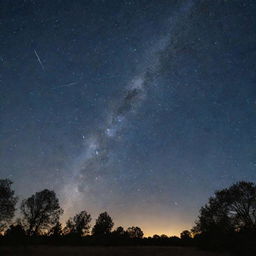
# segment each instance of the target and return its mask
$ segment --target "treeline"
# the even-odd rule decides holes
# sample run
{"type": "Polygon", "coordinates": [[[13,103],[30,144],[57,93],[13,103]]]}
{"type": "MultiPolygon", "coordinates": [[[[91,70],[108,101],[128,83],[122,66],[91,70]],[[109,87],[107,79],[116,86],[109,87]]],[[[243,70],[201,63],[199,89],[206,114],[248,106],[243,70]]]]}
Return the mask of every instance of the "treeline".
{"type": "Polygon", "coordinates": [[[107,212],[101,213],[98,217],[95,224],[91,225],[91,215],[85,210],[68,219],[64,226],[60,223],[60,218],[63,213],[56,196],[55,192],[46,189],[36,193],[21,202],[19,218],[13,221],[15,213],[15,207],[17,203],[17,198],[11,187],[12,183],[9,179],[0,180],[0,231],[2,234],[0,241],[2,244],[15,243],[27,244],[35,243],[86,245],[155,245],[198,246],[208,249],[223,250],[230,250],[241,255],[256,255],[256,183],[242,181],[234,184],[228,188],[222,190],[216,191],[206,204],[201,208],[194,227],[190,231],[186,230],[181,233],[180,237],[169,237],[165,235],[149,237],[145,238],[142,230],[138,227],[130,227],[126,230],[122,227],[118,227],[113,230],[114,222],[107,212]]]}
{"type": "Polygon", "coordinates": [[[183,235],[182,239],[175,237],[169,237],[165,235],[160,236],[156,235],[152,237],[144,238],[144,234],[140,227],[133,226],[126,229],[120,226],[114,229],[114,222],[107,212],[100,213],[93,227],[91,224],[92,219],[90,214],[85,209],[67,220],[64,226],[60,223],[60,218],[64,211],[60,206],[59,201],[54,191],[46,189],[36,193],[21,202],[17,220],[13,220],[15,213],[18,199],[12,187],[12,181],[3,178],[0,182],[0,229],[1,235],[0,244],[40,244],[44,243],[51,244],[86,245],[131,245],[138,244],[148,245],[152,244],[159,245],[180,245],[185,244],[181,241],[188,243],[188,239],[183,235]]]}

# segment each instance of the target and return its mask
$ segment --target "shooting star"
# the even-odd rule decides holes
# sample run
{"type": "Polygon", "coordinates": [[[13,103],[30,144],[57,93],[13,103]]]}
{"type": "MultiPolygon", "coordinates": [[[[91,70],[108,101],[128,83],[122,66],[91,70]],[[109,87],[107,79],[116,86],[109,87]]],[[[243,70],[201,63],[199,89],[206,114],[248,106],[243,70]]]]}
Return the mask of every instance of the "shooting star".
{"type": "Polygon", "coordinates": [[[51,88],[54,89],[65,87],[70,87],[70,86],[78,84],[78,82],[76,81],[74,82],[73,82],[65,84],[64,84],[51,88]]]}
{"type": "Polygon", "coordinates": [[[38,54],[37,53],[37,52],[34,48],[34,52],[41,67],[43,71],[45,71],[44,67],[38,54]]]}

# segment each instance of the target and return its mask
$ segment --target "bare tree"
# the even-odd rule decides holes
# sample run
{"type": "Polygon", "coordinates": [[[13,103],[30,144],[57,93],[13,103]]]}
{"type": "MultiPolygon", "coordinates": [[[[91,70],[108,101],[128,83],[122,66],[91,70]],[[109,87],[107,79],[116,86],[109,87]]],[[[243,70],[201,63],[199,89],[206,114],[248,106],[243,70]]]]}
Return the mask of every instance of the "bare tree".
{"type": "Polygon", "coordinates": [[[29,235],[37,235],[42,233],[46,231],[47,233],[59,220],[59,218],[63,211],[60,207],[58,198],[56,196],[55,192],[47,189],[36,193],[27,199],[22,201],[21,208],[21,212],[23,216],[23,223],[29,235]]]}
{"type": "Polygon", "coordinates": [[[12,219],[14,215],[15,211],[15,206],[17,202],[17,198],[14,196],[14,192],[11,188],[12,183],[13,182],[8,179],[0,179],[0,231],[3,231],[7,226],[7,225],[12,219]]]}

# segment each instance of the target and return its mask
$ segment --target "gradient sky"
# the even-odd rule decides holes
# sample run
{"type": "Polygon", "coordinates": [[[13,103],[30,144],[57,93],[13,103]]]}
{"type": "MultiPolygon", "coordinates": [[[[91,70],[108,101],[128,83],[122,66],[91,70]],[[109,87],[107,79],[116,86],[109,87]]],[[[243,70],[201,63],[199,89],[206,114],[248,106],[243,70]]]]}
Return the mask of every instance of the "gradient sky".
{"type": "Polygon", "coordinates": [[[152,0],[125,1],[97,0],[93,1],[47,0],[43,1],[35,0],[20,1],[0,0],[0,177],[13,179],[16,192],[21,199],[45,188],[55,190],[65,211],[63,220],[85,208],[95,219],[100,212],[107,210],[117,226],[140,226],[146,235],[158,234],[177,235],[183,230],[191,228],[200,208],[214,191],[230,185],[238,180],[256,181],[256,9],[256,1],[248,1],[152,0]]]}

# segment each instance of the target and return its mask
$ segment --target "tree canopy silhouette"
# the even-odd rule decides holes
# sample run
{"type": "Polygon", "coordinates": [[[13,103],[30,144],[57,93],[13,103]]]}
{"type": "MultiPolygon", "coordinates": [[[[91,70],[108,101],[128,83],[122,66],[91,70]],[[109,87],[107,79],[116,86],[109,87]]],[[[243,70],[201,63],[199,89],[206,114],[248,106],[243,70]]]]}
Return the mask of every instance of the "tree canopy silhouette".
{"type": "Polygon", "coordinates": [[[7,230],[6,229],[5,236],[10,237],[15,239],[19,239],[25,237],[26,234],[24,229],[22,225],[20,224],[15,224],[11,225],[7,230]]]}
{"type": "Polygon", "coordinates": [[[181,232],[180,237],[182,240],[188,240],[192,239],[192,235],[190,231],[189,230],[185,230],[181,232]]]}
{"type": "Polygon", "coordinates": [[[133,227],[129,227],[127,230],[128,236],[133,239],[135,238],[140,239],[142,238],[144,234],[142,230],[138,227],[137,227],[131,226],[133,227]]]}
{"type": "Polygon", "coordinates": [[[112,235],[116,238],[123,238],[126,234],[127,233],[122,226],[120,226],[116,228],[112,233],[112,235]]]}
{"type": "Polygon", "coordinates": [[[109,216],[107,212],[104,212],[100,214],[96,221],[96,223],[93,228],[92,230],[92,234],[95,236],[106,236],[110,234],[112,229],[114,225],[114,224],[111,217],[109,216]]]}
{"type": "Polygon", "coordinates": [[[205,206],[201,208],[199,216],[195,226],[192,230],[195,233],[224,233],[235,232],[243,230],[256,230],[256,187],[255,183],[242,181],[237,183],[226,189],[220,190],[215,192],[214,196],[210,198],[208,202],[205,206]]]}
{"type": "Polygon", "coordinates": [[[55,237],[59,237],[61,236],[63,232],[62,231],[62,226],[60,222],[58,220],[57,223],[49,230],[48,235],[55,237]]]}
{"type": "Polygon", "coordinates": [[[15,206],[17,202],[17,198],[15,197],[14,192],[11,188],[12,183],[13,182],[8,179],[0,179],[0,231],[2,231],[11,220],[13,218],[15,211],[15,206]]]}
{"type": "Polygon", "coordinates": [[[65,229],[65,233],[70,234],[75,234],[81,236],[87,235],[89,233],[91,218],[90,214],[89,214],[85,211],[81,211],[80,213],[71,218],[67,221],[65,229]]]}
{"type": "Polygon", "coordinates": [[[36,235],[41,234],[46,231],[47,233],[59,220],[59,218],[63,211],[60,207],[58,198],[56,196],[55,192],[47,189],[36,193],[27,199],[23,200],[21,206],[21,212],[23,216],[23,223],[27,231],[28,235],[36,235]]]}

